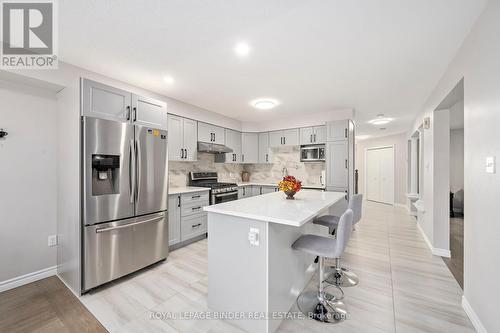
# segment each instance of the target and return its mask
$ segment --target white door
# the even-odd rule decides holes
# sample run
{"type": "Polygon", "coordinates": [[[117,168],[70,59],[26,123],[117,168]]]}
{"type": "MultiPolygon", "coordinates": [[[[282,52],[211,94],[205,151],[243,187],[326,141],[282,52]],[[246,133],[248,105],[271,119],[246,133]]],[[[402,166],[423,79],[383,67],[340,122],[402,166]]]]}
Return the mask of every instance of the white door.
{"type": "Polygon", "coordinates": [[[184,150],[185,148],[184,155],[184,161],[197,161],[197,121],[191,119],[183,118],[183,136],[184,150]]]}
{"type": "Polygon", "coordinates": [[[168,224],[169,228],[168,232],[169,236],[169,246],[176,244],[180,242],[181,216],[181,206],[180,195],[168,195],[168,224]]]}
{"type": "Polygon", "coordinates": [[[367,200],[390,204],[394,203],[394,147],[384,147],[382,148],[367,149],[366,154],[366,194],[367,200]]]}
{"type": "Polygon", "coordinates": [[[340,121],[335,121],[329,122],[328,121],[326,131],[327,129],[326,137],[327,135],[327,141],[347,140],[348,136],[348,121],[346,120],[342,120],[340,121]]]}
{"type": "Polygon", "coordinates": [[[133,94],[132,97],[133,117],[132,121],[136,124],[157,129],[167,129],[167,107],[166,103],[156,100],[149,98],[144,97],[133,94]]]}
{"type": "Polygon", "coordinates": [[[183,119],[184,118],[172,115],[168,115],[168,152],[169,160],[174,161],[181,161],[184,155],[183,148],[183,119]]]}
{"type": "Polygon", "coordinates": [[[225,129],[222,127],[217,126],[213,126],[212,129],[214,137],[214,143],[224,145],[225,143],[225,129]]]}
{"type": "Polygon", "coordinates": [[[240,163],[241,161],[241,133],[233,130],[227,129],[225,131],[225,142],[227,147],[232,149],[234,151],[231,153],[226,153],[226,163],[240,163]]]}

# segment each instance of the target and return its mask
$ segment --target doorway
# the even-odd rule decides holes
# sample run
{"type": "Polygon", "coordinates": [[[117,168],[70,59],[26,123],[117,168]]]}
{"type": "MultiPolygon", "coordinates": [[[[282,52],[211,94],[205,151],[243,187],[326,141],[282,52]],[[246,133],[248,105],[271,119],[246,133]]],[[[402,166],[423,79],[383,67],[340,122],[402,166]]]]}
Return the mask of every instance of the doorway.
{"type": "Polygon", "coordinates": [[[394,146],[381,147],[367,148],[365,152],[366,168],[366,178],[365,191],[367,200],[382,203],[393,205],[394,201],[394,146]]]}

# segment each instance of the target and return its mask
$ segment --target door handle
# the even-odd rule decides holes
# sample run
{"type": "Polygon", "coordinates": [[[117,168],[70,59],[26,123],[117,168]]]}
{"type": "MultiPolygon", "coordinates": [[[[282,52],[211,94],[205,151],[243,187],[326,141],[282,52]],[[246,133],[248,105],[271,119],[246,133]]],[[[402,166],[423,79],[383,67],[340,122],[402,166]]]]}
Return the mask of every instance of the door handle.
{"type": "Polygon", "coordinates": [[[129,121],[131,116],[130,113],[130,106],[127,106],[126,109],[126,117],[127,121],[129,121]]]}
{"type": "Polygon", "coordinates": [[[349,137],[348,136],[348,130],[346,127],[344,131],[345,131],[345,138],[349,137]]]}
{"type": "Polygon", "coordinates": [[[133,177],[133,167],[134,163],[133,162],[135,153],[134,150],[134,140],[130,140],[129,153],[129,183],[130,203],[132,204],[134,203],[135,185],[135,177],[133,177]]]}
{"type": "Polygon", "coordinates": [[[164,217],[165,216],[161,216],[142,221],[132,223],[124,225],[117,226],[115,227],[99,228],[95,230],[96,233],[100,233],[109,231],[127,228],[138,225],[148,223],[155,222],[163,219],[164,217]]]}
{"type": "Polygon", "coordinates": [[[136,139],[135,144],[135,156],[136,156],[135,160],[136,170],[135,169],[136,177],[136,184],[135,189],[136,191],[135,198],[136,204],[139,200],[140,184],[140,174],[141,170],[140,155],[141,155],[138,142],[136,139]]]}

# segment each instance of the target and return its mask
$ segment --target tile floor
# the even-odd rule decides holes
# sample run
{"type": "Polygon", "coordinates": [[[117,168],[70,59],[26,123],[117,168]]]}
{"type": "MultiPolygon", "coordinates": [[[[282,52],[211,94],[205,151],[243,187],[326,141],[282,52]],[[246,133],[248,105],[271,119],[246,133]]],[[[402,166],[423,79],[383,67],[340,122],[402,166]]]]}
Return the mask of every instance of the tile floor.
{"type": "MultiPolygon", "coordinates": [[[[358,286],[345,289],[346,295],[345,302],[350,312],[349,320],[337,325],[325,325],[308,320],[287,320],[282,323],[279,332],[475,332],[461,306],[462,290],[440,257],[433,256],[418,231],[415,220],[402,209],[368,202],[365,206],[363,219],[353,234],[343,263],[357,273],[361,281],[358,286]]],[[[172,252],[164,263],[114,283],[96,292],[80,297],[83,303],[110,332],[242,332],[225,321],[209,320],[150,319],[151,312],[207,311],[207,241],[203,240],[172,252]]],[[[311,289],[315,287],[314,278],[310,284],[311,289]]]]}

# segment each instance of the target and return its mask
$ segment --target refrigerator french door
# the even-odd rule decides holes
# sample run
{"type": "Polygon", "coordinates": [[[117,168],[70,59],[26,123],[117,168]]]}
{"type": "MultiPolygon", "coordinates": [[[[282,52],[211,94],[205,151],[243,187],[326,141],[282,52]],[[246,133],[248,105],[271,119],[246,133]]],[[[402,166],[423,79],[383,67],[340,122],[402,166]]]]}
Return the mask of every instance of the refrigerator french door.
{"type": "Polygon", "coordinates": [[[168,254],[168,225],[167,221],[168,181],[167,132],[163,130],[121,122],[88,117],[83,117],[83,189],[83,290],[86,291],[164,259],[168,254]]]}

